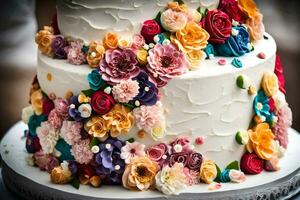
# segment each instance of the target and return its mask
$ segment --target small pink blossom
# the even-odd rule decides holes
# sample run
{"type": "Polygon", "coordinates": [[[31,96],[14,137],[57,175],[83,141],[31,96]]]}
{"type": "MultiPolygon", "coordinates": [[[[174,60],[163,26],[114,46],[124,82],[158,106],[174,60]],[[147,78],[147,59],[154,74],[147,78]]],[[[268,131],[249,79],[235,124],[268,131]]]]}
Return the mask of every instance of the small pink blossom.
{"type": "Polygon", "coordinates": [[[115,85],[112,89],[112,93],[115,99],[116,100],[122,103],[127,103],[131,100],[138,95],[139,91],[139,83],[135,80],[127,79],[129,80],[121,80],[119,84],[115,85]]]}
{"type": "Polygon", "coordinates": [[[49,113],[48,118],[48,120],[51,125],[56,129],[60,129],[62,125],[62,122],[63,120],[61,116],[56,109],[54,109],[49,113]]]}
{"type": "Polygon", "coordinates": [[[232,182],[239,183],[244,182],[246,180],[246,176],[245,175],[242,171],[238,170],[235,170],[233,169],[229,171],[229,177],[232,182]]]}
{"type": "Polygon", "coordinates": [[[36,129],[37,135],[39,139],[41,147],[42,147],[43,153],[48,154],[49,154],[53,153],[54,149],[58,139],[59,139],[59,132],[47,121],[41,123],[41,126],[36,129]]]}
{"type": "Polygon", "coordinates": [[[137,157],[141,157],[145,155],[145,150],[144,152],[145,145],[138,142],[134,142],[132,143],[126,142],[126,145],[121,148],[121,155],[120,155],[122,159],[124,159],[126,164],[130,164],[131,159],[137,157]]]}
{"type": "Polygon", "coordinates": [[[89,145],[90,141],[89,139],[84,139],[86,140],[81,140],[73,145],[72,146],[71,153],[74,157],[77,162],[81,164],[88,164],[93,158],[93,153],[90,149],[89,145]]]}
{"type": "Polygon", "coordinates": [[[195,143],[198,145],[200,145],[204,144],[205,138],[202,136],[200,136],[195,139],[195,143]]]}
{"type": "Polygon", "coordinates": [[[155,127],[157,125],[165,122],[163,111],[160,105],[160,103],[158,103],[152,106],[147,106],[143,105],[134,109],[133,111],[136,121],[137,125],[139,129],[143,129],[147,132],[151,132],[151,129],[155,127]]]}
{"type": "Polygon", "coordinates": [[[60,136],[70,145],[72,145],[79,141],[81,138],[81,130],[83,126],[81,122],[71,121],[63,121],[62,126],[60,132],[60,136]]]}
{"type": "Polygon", "coordinates": [[[66,99],[58,98],[59,99],[55,99],[54,102],[55,108],[58,114],[62,116],[65,120],[66,117],[68,117],[68,113],[69,103],[66,99]]]}
{"type": "Polygon", "coordinates": [[[145,43],[145,41],[144,37],[140,34],[135,34],[133,37],[132,45],[131,48],[135,51],[136,51],[143,47],[145,43]]]}
{"type": "Polygon", "coordinates": [[[79,41],[73,41],[75,42],[71,42],[71,45],[65,48],[65,50],[67,54],[67,61],[72,64],[77,65],[79,65],[85,62],[86,62],[86,57],[85,53],[82,52],[83,43],[79,41]]]}
{"type": "Polygon", "coordinates": [[[148,65],[146,65],[146,68],[151,75],[151,77],[155,82],[157,85],[157,87],[162,87],[167,84],[168,81],[176,76],[183,74],[187,71],[189,67],[189,63],[186,58],[184,54],[177,49],[174,45],[170,44],[171,45],[166,45],[156,44],[154,48],[149,51],[149,55],[147,59],[148,61],[148,65]]]}
{"type": "Polygon", "coordinates": [[[49,173],[51,172],[53,168],[59,166],[59,161],[53,156],[49,154],[45,154],[41,151],[34,153],[34,161],[35,163],[41,170],[46,171],[49,173]]]}
{"type": "Polygon", "coordinates": [[[183,170],[183,172],[185,175],[187,179],[188,185],[194,185],[199,183],[199,173],[193,170],[191,170],[186,167],[183,170]]]}
{"type": "Polygon", "coordinates": [[[279,141],[280,145],[285,148],[287,148],[288,142],[288,128],[291,127],[292,123],[292,113],[290,107],[286,104],[275,113],[278,119],[275,125],[272,129],[275,135],[275,139],[279,141]]]}

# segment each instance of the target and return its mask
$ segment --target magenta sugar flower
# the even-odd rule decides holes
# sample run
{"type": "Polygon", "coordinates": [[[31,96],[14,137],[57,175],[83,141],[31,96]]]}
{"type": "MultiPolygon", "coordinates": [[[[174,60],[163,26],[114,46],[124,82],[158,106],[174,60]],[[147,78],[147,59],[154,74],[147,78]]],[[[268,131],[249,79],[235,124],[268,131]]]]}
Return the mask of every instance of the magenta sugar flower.
{"type": "Polygon", "coordinates": [[[154,48],[149,51],[148,61],[148,65],[146,67],[149,72],[156,83],[158,87],[162,87],[167,84],[168,81],[174,77],[180,75],[184,73],[188,70],[189,66],[188,62],[183,53],[178,50],[175,46],[171,44],[169,45],[165,45],[157,44],[154,48]]]}

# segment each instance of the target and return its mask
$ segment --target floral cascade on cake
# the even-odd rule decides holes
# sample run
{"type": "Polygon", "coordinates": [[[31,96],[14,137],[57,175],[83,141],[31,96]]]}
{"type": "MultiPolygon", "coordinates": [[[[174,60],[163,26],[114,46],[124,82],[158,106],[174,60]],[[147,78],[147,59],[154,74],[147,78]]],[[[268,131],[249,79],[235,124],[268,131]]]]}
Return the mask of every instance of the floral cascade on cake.
{"type": "MultiPolygon", "coordinates": [[[[87,63],[92,69],[88,76],[89,87],[78,94],[68,93],[65,98],[58,98],[53,94],[46,95],[39,86],[38,79],[34,79],[30,93],[30,106],[23,109],[22,120],[29,125],[26,134],[26,148],[29,154],[28,162],[50,173],[51,182],[58,184],[65,184],[69,183],[78,189],[80,184],[88,184],[96,188],[104,184],[123,185],[124,189],[141,190],[156,189],[168,195],[179,194],[186,186],[203,183],[212,184],[211,190],[220,188],[222,183],[231,182],[238,183],[246,180],[245,174],[258,174],[263,170],[274,171],[279,169],[278,160],[283,154],[288,145],[288,135],[287,130],[291,125],[291,111],[285,99],[283,71],[278,56],[274,73],[266,72],[258,93],[248,77],[242,74],[237,77],[236,83],[238,87],[255,96],[253,103],[254,117],[249,130],[239,130],[236,135],[236,141],[241,145],[245,145],[246,152],[242,157],[240,162],[234,161],[224,169],[219,168],[216,160],[210,160],[194,150],[194,145],[204,144],[205,137],[199,137],[193,142],[187,137],[178,137],[168,143],[159,141],[165,136],[166,124],[160,90],[173,78],[191,70],[195,70],[204,59],[211,59],[215,56],[238,57],[252,51],[254,47],[252,43],[263,38],[264,29],[261,14],[252,0],[229,0],[213,1],[208,5],[202,0],[197,10],[192,10],[181,0],[167,3],[165,9],[158,13],[155,18],[144,21],[140,31],[129,38],[124,38],[113,32],[107,32],[104,37],[86,44],[79,40],[65,37],[61,35],[54,16],[51,27],[46,27],[36,34],[36,42],[41,53],[56,59],[66,59],[68,63],[76,65],[87,63]],[[158,144],[148,146],[131,138],[122,141],[121,136],[126,136],[135,124],[139,129],[137,134],[140,139],[148,135],[158,144]]],[[[239,68],[243,66],[239,59],[235,58],[231,64],[239,68]]],[[[219,64],[224,65],[223,61],[219,59],[219,64]]],[[[264,59],[263,53],[258,58],[264,59]]]]}

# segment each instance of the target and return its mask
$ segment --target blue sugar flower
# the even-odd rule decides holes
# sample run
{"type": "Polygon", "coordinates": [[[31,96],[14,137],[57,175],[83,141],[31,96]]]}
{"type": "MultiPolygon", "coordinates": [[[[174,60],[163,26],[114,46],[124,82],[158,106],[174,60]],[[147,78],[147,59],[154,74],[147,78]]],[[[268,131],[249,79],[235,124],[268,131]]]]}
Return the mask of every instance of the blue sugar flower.
{"type": "Polygon", "coordinates": [[[213,45],[209,43],[210,44],[207,44],[206,48],[204,50],[205,54],[206,52],[207,57],[205,58],[210,58],[210,57],[215,55],[214,45],[213,47],[213,45]]]}
{"type": "Polygon", "coordinates": [[[102,79],[100,74],[98,70],[92,70],[88,75],[88,82],[91,89],[95,91],[99,90],[99,89],[105,85],[105,81],[102,79]]]}
{"type": "Polygon", "coordinates": [[[250,39],[249,34],[247,31],[246,27],[242,26],[236,26],[238,27],[233,27],[233,32],[237,33],[235,34],[237,35],[231,35],[228,39],[224,44],[221,44],[215,45],[215,49],[217,53],[219,56],[232,57],[232,56],[236,57],[244,55],[246,53],[250,52],[252,49],[250,42],[250,39]]]}
{"type": "Polygon", "coordinates": [[[220,182],[224,183],[229,182],[230,182],[229,171],[231,170],[228,169],[226,169],[222,171],[220,177],[220,182]]]}
{"type": "Polygon", "coordinates": [[[270,112],[269,99],[264,93],[262,90],[261,91],[260,90],[254,99],[253,106],[253,107],[255,114],[266,121],[269,122],[271,121],[272,117],[273,114],[270,112]]]}

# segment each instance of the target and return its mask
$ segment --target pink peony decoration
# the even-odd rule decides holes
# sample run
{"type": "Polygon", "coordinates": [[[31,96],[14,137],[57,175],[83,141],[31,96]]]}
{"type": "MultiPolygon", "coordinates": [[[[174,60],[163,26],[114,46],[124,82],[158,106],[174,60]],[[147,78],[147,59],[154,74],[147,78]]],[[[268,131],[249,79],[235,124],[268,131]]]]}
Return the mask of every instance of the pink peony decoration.
{"type": "Polygon", "coordinates": [[[114,97],[114,99],[122,103],[127,103],[139,94],[139,83],[135,80],[127,79],[129,80],[122,80],[119,84],[115,85],[112,89],[112,93],[114,97]]]}
{"type": "Polygon", "coordinates": [[[133,37],[132,45],[131,48],[135,51],[139,50],[140,49],[145,45],[145,41],[144,37],[140,34],[135,34],[133,37]]]}
{"type": "Polygon", "coordinates": [[[68,117],[69,102],[65,99],[60,98],[56,99],[54,101],[55,108],[58,114],[64,118],[64,119],[68,117]]]}
{"type": "Polygon", "coordinates": [[[149,51],[149,55],[147,59],[148,61],[148,65],[146,65],[146,67],[151,76],[153,80],[157,85],[157,87],[162,87],[167,84],[168,81],[174,77],[180,75],[184,73],[188,70],[189,66],[189,64],[183,53],[178,50],[174,45],[170,44],[171,45],[166,45],[156,44],[154,48],[149,51]]]}
{"type": "Polygon", "coordinates": [[[151,129],[156,126],[154,125],[161,124],[164,120],[164,118],[163,111],[159,105],[158,104],[158,103],[152,106],[147,106],[143,105],[134,109],[133,112],[134,115],[136,120],[137,125],[139,129],[143,129],[147,132],[151,132],[151,129]]]}
{"type": "Polygon", "coordinates": [[[63,119],[62,118],[58,112],[57,109],[53,109],[49,114],[48,116],[48,120],[51,125],[56,129],[60,129],[61,128],[63,119]]]}
{"type": "Polygon", "coordinates": [[[71,42],[71,45],[67,47],[65,47],[65,50],[67,54],[67,61],[72,64],[77,65],[84,64],[82,63],[86,62],[86,54],[82,52],[83,43],[79,41],[74,41],[76,42],[71,42]]]}
{"type": "Polygon", "coordinates": [[[288,129],[292,124],[292,113],[290,107],[287,105],[285,105],[281,108],[275,113],[278,119],[275,125],[272,129],[275,135],[275,139],[279,141],[280,145],[285,148],[287,148],[288,142],[288,129]]]}
{"type": "Polygon", "coordinates": [[[77,162],[81,164],[88,164],[93,158],[93,154],[91,150],[90,149],[89,145],[90,141],[89,139],[84,139],[86,140],[81,140],[76,143],[72,146],[71,153],[74,157],[77,162]]]}
{"type": "Polygon", "coordinates": [[[72,145],[78,142],[81,138],[81,130],[83,126],[81,122],[71,121],[63,121],[62,126],[60,132],[60,136],[70,145],[72,145]]]}
{"type": "Polygon", "coordinates": [[[145,155],[145,150],[144,152],[145,145],[135,141],[135,142],[132,143],[126,142],[126,145],[121,148],[121,152],[120,156],[123,160],[124,159],[126,164],[130,164],[131,159],[136,157],[140,157],[145,155]]]}

